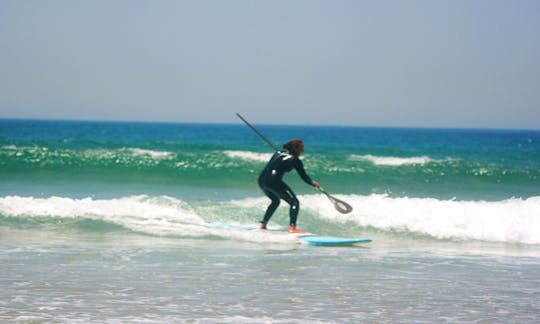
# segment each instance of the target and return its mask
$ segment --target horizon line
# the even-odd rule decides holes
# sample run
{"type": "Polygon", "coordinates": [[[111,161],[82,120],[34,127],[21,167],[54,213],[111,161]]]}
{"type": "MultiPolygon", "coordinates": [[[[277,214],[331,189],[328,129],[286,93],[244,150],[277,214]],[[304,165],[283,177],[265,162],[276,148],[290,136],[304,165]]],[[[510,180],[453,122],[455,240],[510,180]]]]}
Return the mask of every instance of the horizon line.
{"type": "MultiPolygon", "coordinates": [[[[472,127],[460,126],[433,126],[395,125],[364,125],[342,124],[306,124],[276,123],[254,123],[261,126],[279,126],[302,127],[332,127],[355,128],[376,128],[399,129],[429,129],[452,130],[464,130],[509,131],[540,131],[540,128],[489,127],[481,126],[472,127]]],[[[210,121],[206,122],[200,121],[176,121],[154,120],[129,120],[107,119],[83,119],[61,118],[41,118],[5,117],[0,117],[0,121],[33,121],[56,122],[78,122],[101,123],[142,123],[155,124],[190,124],[213,125],[245,125],[241,122],[220,122],[210,121]]]]}

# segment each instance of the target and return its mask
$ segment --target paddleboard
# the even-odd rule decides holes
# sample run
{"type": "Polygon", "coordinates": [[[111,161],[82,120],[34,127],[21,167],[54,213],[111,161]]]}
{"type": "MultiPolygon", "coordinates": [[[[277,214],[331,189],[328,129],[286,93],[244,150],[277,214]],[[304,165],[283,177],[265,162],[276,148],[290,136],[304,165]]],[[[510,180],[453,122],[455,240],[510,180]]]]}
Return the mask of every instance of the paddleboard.
{"type": "Polygon", "coordinates": [[[323,236],[307,232],[303,233],[289,233],[286,228],[270,228],[266,230],[262,230],[258,229],[258,225],[216,222],[212,222],[207,225],[213,227],[240,230],[254,230],[261,231],[261,233],[284,235],[291,235],[296,237],[301,242],[319,246],[350,246],[359,243],[368,243],[372,241],[370,238],[348,238],[329,236],[323,236]]]}
{"type": "Polygon", "coordinates": [[[358,243],[368,243],[372,241],[371,239],[367,238],[345,238],[328,236],[308,235],[303,236],[299,236],[300,240],[314,245],[325,246],[347,246],[352,245],[358,243]]]}

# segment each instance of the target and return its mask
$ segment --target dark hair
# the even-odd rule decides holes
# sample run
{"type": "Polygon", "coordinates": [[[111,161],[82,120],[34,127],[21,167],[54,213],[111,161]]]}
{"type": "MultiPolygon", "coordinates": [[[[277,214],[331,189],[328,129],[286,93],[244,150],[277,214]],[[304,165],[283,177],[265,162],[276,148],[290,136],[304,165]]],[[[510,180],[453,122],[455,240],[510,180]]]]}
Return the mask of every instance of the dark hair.
{"type": "Polygon", "coordinates": [[[300,139],[294,138],[296,139],[292,139],[283,145],[283,148],[287,150],[290,154],[291,153],[295,154],[298,147],[303,144],[303,141],[300,139]]]}

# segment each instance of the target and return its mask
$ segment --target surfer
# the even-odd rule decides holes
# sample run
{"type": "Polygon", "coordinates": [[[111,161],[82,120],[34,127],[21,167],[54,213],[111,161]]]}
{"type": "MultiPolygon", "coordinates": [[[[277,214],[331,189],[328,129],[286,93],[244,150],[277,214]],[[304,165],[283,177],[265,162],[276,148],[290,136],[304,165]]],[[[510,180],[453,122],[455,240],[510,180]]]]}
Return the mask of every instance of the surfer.
{"type": "Polygon", "coordinates": [[[281,199],[285,200],[290,206],[289,214],[290,220],[289,232],[294,233],[303,233],[296,228],[296,222],[299,211],[299,202],[296,196],[289,186],[282,180],[285,173],[289,172],[294,168],[298,173],[304,182],[317,188],[320,187],[319,183],[311,179],[307,174],[299,157],[304,151],[304,142],[300,139],[293,139],[282,146],[287,152],[276,152],[259,175],[258,183],[263,192],[272,200],[266,211],[263,219],[260,228],[265,230],[268,222],[279,205],[281,199]]]}

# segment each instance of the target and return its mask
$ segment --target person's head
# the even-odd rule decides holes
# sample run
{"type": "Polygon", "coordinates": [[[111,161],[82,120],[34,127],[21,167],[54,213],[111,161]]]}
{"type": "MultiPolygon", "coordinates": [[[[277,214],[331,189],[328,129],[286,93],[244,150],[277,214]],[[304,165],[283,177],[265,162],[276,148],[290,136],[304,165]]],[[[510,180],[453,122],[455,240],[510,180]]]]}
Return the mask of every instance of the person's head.
{"type": "Polygon", "coordinates": [[[300,139],[291,139],[290,141],[283,145],[283,148],[287,150],[290,154],[297,156],[304,152],[304,142],[300,139]]]}

